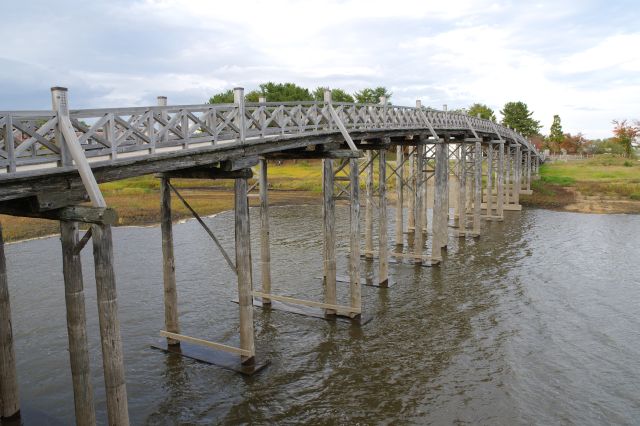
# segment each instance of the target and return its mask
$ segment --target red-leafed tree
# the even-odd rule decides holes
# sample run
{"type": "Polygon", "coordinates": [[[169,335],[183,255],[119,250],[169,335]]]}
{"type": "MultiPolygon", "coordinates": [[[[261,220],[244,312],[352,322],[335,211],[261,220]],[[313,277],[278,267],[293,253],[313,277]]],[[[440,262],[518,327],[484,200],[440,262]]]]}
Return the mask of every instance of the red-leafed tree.
{"type": "Polygon", "coordinates": [[[613,120],[612,123],[614,126],[613,132],[615,141],[623,147],[625,155],[627,158],[631,157],[633,150],[633,142],[640,134],[640,124],[637,119],[632,125],[626,120],[613,120]]]}

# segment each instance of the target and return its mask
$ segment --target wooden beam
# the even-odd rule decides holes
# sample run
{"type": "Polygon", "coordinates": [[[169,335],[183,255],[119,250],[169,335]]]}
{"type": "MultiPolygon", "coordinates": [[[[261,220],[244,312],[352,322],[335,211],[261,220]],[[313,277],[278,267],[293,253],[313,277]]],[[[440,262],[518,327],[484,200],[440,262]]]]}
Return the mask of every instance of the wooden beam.
{"type": "Polygon", "coordinates": [[[356,313],[361,314],[361,308],[357,307],[353,307],[341,305],[312,301],[277,295],[271,294],[267,294],[256,291],[252,291],[253,296],[263,298],[268,298],[277,301],[294,304],[325,309],[330,310],[356,313]]]}
{"type": "Polygon", "coordinates": [[[221,163],[221,169],[225,171],[235,171],[239,170],[253,167],[257,165],[259,161],[259,157],[257,155],[253,155],[253,156],[233,158],[233,159],[226,160],[221,163]]]}
{"type": "Polygon", "coordinates": [[[280,152],[272,153],[265,155],[269,159],[280,159],[284,160],[291,159],[330,159],[361,158],[365,154],[361,151],[341,150],[335,150],[331,151],[302,151],[280,152]]]}
{"type": "Polygon", "coordinates": [[[250,351],[235,347],[218,343],[196,338],[176,333],[169,332],[162,330],[160,332],[160,336],[173,340],[178,341],[183,341],[203,346],[209,347],[214,349],[239,355],[247,357],[252,355],[250,351]]]}
{"type": "Polygon", "coordinates": [[[164,176],[168,178],[193,179],[236,179],[241,178],[248,179],[253,177],[253,173],[250,168],[246,168],[230,171],[224,170],[220,168],[199,167],[197,168],[182,169],[159,174],[159,177],[164,176]]]}
{"type": "Polygon", "coordinates": [[[24,217],[28,217],[46,219],[64,221],[73,221],[86,223],[112,225],[116,224],[118,220],[117,212],[113,209],[108,207],[74,206],[66,207],[52,210],[40,211],[32,211],[29,203],[19,202],[5,202],[0,204],[0,214],[24,217]]]}

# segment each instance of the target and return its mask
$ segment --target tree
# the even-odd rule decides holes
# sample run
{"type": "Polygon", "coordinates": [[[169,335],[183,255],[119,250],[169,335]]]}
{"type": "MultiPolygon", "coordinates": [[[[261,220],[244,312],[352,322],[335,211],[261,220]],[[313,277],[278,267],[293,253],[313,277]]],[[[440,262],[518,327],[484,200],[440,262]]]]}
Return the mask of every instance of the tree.
{"type": "MultiPolygon", "coordinates": [[[[355,98],[349,94],[345,91],[341,89],[331,89],[332,102],[340,102],[353,103],[355,98]]],[[[313,91],[313,96],[316,101],[324,101],[324,92],[326,88],[322,87],[318,87],[313,91]]]]}
{"type": "Polygon", "coordinates": [[[513,128],[520,132],[523,136],[527,137],[538,134],[540,128],[542,127],[538,121],[532,118],[533,112],[529,111],[528,106],[524,103],[519,101],[517,102],[508,102],[504,105],[503,110],[500,111],[503,117],[502,122],[503,125],[513,128]]]}
{"type": "Polygon", "coordinates": [[[354,93],[355,98],[357,103],[363,103],[376,104],[380,102],[380,97],[385,96],[388,102],[393,94],[384,87],[380,86],[375,88],[366,88],[361,90],[354,93]]]}
{"type": "Polygon", "coordinates": [[[587,143],[586,139],[581,133],[577,133],[575,136],[568,133],[563,135],[563,139],[559,145],[560,148],[565,150],[568,153],[575,153],[582,152],[587,143]]]}
{"type": "Polygon", "coordinates": [[[234,96],[233,91],[234,90],[230,89],[229,90],[222,92],[216,94],[209,99],[208,103],[211,104],[221,104],[234,103],[234,96]]]}
{"type": "Polygon", "coordinates": [[[268,102],[308,101],[312,101],[314,99],[308,89],[299,86],[293,83],[278,83],[268,82],[260,85],[260,91],[268,102]]]}
{"type": "Polygon", "coordinates": [[[614,135],[614,140],[623,147],[625,157],[630,158],[633,152],[633,143],[636,137],[640,135],[640,123],[636,121],[635,125],[630,124],[625,120],[613,120],[614,127],[613,131],[614,135]]]}
{"type": "Polygon", "coordinates": [[[490,120],[496,123],[496,117],[493,110],[489,107],[487,105],[478,103],[474,103],[468,108],[467,113],[468,115],[476,117],[480,114],[480,118],[490,120]]]}
{"type": "Polygon", "coordinates": [[[556,152],[560,149],[560,144],[564,141],[565,137],[563,133],[561,122],[559,115],[554,115],[552,124],[550,128],[550,133],[548,138],[548,142],[547,146],[551,149],[552,152],[556,152]]]}

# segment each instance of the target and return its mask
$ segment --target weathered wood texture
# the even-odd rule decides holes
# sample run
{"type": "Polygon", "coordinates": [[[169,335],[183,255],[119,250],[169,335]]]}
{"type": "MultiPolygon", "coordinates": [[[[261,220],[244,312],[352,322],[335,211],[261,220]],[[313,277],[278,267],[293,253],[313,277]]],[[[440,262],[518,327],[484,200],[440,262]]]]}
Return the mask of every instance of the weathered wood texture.
{"type": "Polygon", "coordinates": [[[356,159],[349,159],[350,177],[350,249],[349,266],[350,288],[350,302],[352,308],[361,309],[360,254],[360,207],[359,196],[360,192],[359,181],[359,165],[356,159]]]}
{"type": "Polygon", "coordinates": [[[14,416],[19,413],[20,406],[16,366],[16,361],[12,329],[11,313],[4,245],[2,230],[2,225],[0,222],[0,418],[6,418],[14,416]]]}
{"type": "MultiPolygon", "coordinates": [[[[425,202],[423,199],[424,192],[423,187],[426,183],[423,178],[423,173],[421,172],[424,168],[424,146],[419,144],[416,148],[416,164],[415,168],[418,172],[415,181],[415,205],[419,213],[415,215],[414,220],[415,231],[414,234],[414,244],[413,251],[416,256],[422,256],[424,244],[422,231],[424,215],[422,213],[425,202]]],[[[414,261],[417,265],[422,263],[422,257],[416,257],[414,261]]]]}
{"type": "Polygon", "coordinates": [[[504,213],[504,172],[505,174],[504,165],[504,154],[505,145],[502,140],[498,145],[497,177],[496,181],[497,189],[497,207],[496,205],[497,212],[496,212],[499,217],[503,217],[504,213]]]}
{"type": "MultiPolygon", "coordinates": [[[[162,242],[163,268],[163,286],[164,308],[165,330],[171,333],[180,333],[178,310],[178,301],[176,280],[172,222],[171,193],[170,179],[167,177],[162,177],[160,186],[161,204],[160,211],[162,242]]],[[[168,338],[167,345],[178,345],[179,341],[168,338]]]]}
{"type": "MultiPolygon", "coordinates": [[[[260,201],[260,217],[261,221],[260,236],[260,255],[261,283],[263,293],[268,294],[271,292],[271,264],[269,218],[268,185],[268,161],[263,157],[260,161],[259,181],[260,201]]],[[[269,304],[271,299],[263,298],[263,304],[269,304]]]]}
{"type": "MultiPolygon", "coordinates": [[[[374,176],[373,151],[370,150],[366,152],[366,163],[365,202],[365,249],[368,253],[373,251],[373,204],[374,182],[374,176]]],[[[371,258],[372,256],[367,253],[366,257],[371,258]]]]}
{"type": "Polygon", "coordinates": [[[74,221],[86,223],[106,224],[111,225],[116,224],[118,220],[117,212],[113,208],[103,207],[79,206],[71,206],[57,209],[42,211],[35,211],[28,201],[19,200],[21,201],[12,203],[6,202],[0,204],[0,214],[4,214],[22,217],[27,217],[66,221],[74,221]]]}
{"type": "Polygon", "coordinates": [[[403,173],[404,165],[404,147],[400,145],[396,145],[396,165],[395,169],[396,179],[396,193],[395,226],[395,242],[397,246],[402,246],[404,241],[404,218],[403,220],[404,212],[404,171],[403,173]]]}
{"type": "Polygon", "coordinates": [[[466,153],[467,149],[466,145],[463,141],[459,146],[458,176],[458,198],[457,203],[458,209],[458,218],[459,236],[464,236],[466,231],[466,224],[467,220],[466,215],[466,202],[467,160],[467,155],[466,153]]]}
{"type": "Polygon", "coordinates": [[[104,377],[105,381],[108,423],[113,426],[129,425],[129,420],[127,394],[124,370],[124,362],[117,303],[116,283],[113,265],[113,253],[111,225],[92,225],[92,234],[99,321],[102,347],[104,377]]]}
{"type": "Polygon", "coordinates": [[[481,215],[482,193],[482,162],[483,156],[481,143],[479,140],[475,142],[474,155],[474,197],[473,220],[473,232],[474,236],[479,236],[481,231],[481,215]]]}
{"type": "MultiPolygon", "coordinates": [[[[323,182],[323,253],[324,299],[326,304],[335,305],[337,300],[336,289],[336,259],[335,248],[336,244],[335,225],[334,175],[332,159],[322,159],[323,171],[322,176],[323,182]]],[[[326,315],[333,315],[337,313],[334,309],[326,309],[326,315]]]]}
{"type": "Polygon", "coordinates": [[[486,203],[487,203],[487,216],[491,217],[493,214],[493,210],[494,208],[493,203],[494,199],[493,194],[494,190],[493,189],[494,157],[494,153],[493,142],[490,141],[487,145],[487,193],[488,195],[486,203]]]}
{"type": "Polygon", "coordinates": [[[416,194],[415,189],[416,180],[415,175],[415,147],[410,147],[409,162],[409,176],[407,189],[408,191],[408,210],[407,219],[408,233],[414,232],[415,228],[415,198],[416,194]]]}
{"type": "Polygon", "coordinates": [[[242,361],[246,364],[254,361],[255,353],[253,315],[252,282],[252,271],[251,250],[250,231],[249,210],[247,194],[247,179],[236,179],[234,187],[235,193],[235,242],[238,294],[240,317],[240,348],[249,351],[253,356],[242,356],[242,361]]]}
{"type": "Polygon", "coordinates": [[[388,234],[387,211],[386,184],[386,149],[381,149],[378,154],[379,164],[379,235],[379,274],[378,278],[381,285],[384,285],[388,283],[388,267],[389,263],[388,250],[388,234]]]}
{"type": "Polygon", "coordinates": [[[72,377],[76,424],[86,426],[95,425],[96,421],[91,378],[86,319],[85,302],[81,258],[77,247],[79,243],[78,238],[78,222],[60,221],[66,310],[68,341],[69,345],[69,353],[72,377]]]}

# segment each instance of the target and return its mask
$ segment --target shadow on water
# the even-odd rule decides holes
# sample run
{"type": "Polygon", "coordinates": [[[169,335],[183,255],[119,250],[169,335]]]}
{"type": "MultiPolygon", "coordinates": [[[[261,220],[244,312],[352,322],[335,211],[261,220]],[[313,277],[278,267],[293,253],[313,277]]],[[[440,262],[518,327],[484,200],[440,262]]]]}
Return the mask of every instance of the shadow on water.
{"type": "MultiPolygon", "coordinates": [[[[363,308],[374,319],[364,326],[332,322],[275,311],[255,310],[256,345],[260,355],[272,361],[270,367],[250,378],[147,348],[163,325],[160,238],[158,228],[115,229],[116,267],[131,417],[134,424],[401,423],[432,424],[451,423],[511,424],[550,423],[599,424],[608,419],[629,424],[640,416],[636,397],[640,380],[640,320],[636,312],[640,297],[636,277],[640,275],[640,266],[628,260],[640,254],[638,243],[623,236],[640,232],[640,217],[581,215],[532,210],[507,214],[505,222],[484,222],[482,238],[451,239],[442,266],[428,267],[392,263],[389,271],[397,284],[390,288],[363,287],[363,308]],[[613,255],[616,238],[624,239],[624,255],[613,255]]],[[[65,424],[73,421],[73,405],[67,359],[63,292],[58,241],[54,238],[11,245],[7,249],[21,396],[28,406],[65,424]]],[[[175,226],[176,261],[181,328],[185,334],[237,345],[238,326],[237,306],[229,302],[235,295],[235,278],[197,224],[189,222],[175,226]]],[[[317,300],[322,298],[321,208],[317,206],[272,208],[272,264],[274,293],[317,300]]],[[[104,401],[91,255],[84,255],[92,371],[99,421],[105,422],[104,401]]],[[[338,273],[346,274],[348,258],[348,210],[337,207],[338,273]]],[[[233,249],[232,214],[207,219],[229,252],[233,249]]],[[[259,234],[253,233],[255,287],[259,288],[259,234]]],[[[348,285],[338,285],[339,304],[348,302],[348,285]]],[[[366,273],[377,271],[376,262],[362,262],[366,273]]],[[[252,225],[258,230],[257,211],[252,211],[252,225]]]]}

